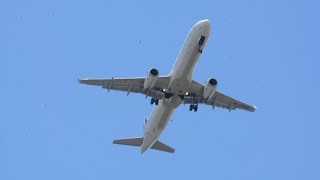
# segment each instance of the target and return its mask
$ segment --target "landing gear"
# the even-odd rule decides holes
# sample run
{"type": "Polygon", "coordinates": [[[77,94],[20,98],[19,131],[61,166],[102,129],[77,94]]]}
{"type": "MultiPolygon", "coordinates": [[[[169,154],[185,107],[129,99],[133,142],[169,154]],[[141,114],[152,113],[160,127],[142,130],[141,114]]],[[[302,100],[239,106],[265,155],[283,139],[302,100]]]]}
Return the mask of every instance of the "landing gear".
{"type": "Polygon", "coordinates": [[[159,99],[157,99],[151,98],[151,102],[149,103],[154,104],[155,102],[155,105],[158,105],[159,101],[159,99]]]}
{"type": "Polygon", "coordinates": [[[198,108],[198,104],[191,104],[189,108],[190,111],[194,110],[192,111],[197,112],[198,108]]]}
{"type": "Polygon", "coordinates": [[[164,93],[165,98],[167,99],[171,98],[174,94],[170,93],[164,93]]]}

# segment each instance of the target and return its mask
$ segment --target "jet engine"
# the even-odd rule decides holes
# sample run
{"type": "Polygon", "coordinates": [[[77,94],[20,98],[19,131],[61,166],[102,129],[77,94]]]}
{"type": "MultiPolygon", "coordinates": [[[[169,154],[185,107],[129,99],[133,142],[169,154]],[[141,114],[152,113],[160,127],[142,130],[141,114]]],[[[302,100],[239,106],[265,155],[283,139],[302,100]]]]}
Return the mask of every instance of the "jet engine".
{"type": "Polygon", "coordinates": [[[150,69],[146,78],[145,77],[144,86],[144,90],[148,90],[152,88],[153,88],[153,87],[155,84],[159,75],[159,71],[157,69],[153,68],[151,69],[150,69]]]}
{"type": "Polygon", "coordinates": [[[203,98],[207,100],[211,98],[214,94],[217,86],[217,80],[212,78],[210,78],[204,88],[203,97],[203,98]]]}

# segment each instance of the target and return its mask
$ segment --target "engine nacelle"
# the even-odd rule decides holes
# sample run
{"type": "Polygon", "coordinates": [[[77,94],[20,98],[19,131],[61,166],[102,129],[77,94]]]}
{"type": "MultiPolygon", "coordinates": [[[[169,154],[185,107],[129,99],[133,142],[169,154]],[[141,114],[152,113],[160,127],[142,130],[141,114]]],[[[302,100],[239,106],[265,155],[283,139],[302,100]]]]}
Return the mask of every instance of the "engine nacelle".
{"type": "Polygon", "coordinates": [[[148,90],[152,88],[153,88],[153,87],[155,84],[159,75],[159,71],[157,69],[153,68],[151,69],[150,69],[146,78],[145,77],[144,86],[144,90],[148,90]]]}
{"type": "Polygon", "coordinates": [[[217,80],[216,80],[212,78],[210,78],[204,88],[203,97],[203,98],[207,100],[211,98],[214,94],[216,90],[217,84],[217,80]]]}

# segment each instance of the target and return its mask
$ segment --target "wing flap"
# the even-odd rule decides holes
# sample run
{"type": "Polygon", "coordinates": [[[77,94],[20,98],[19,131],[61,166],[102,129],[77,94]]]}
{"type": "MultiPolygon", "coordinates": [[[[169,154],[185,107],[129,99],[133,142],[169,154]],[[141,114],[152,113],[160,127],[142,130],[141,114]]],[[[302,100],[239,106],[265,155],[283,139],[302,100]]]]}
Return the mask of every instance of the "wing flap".
{"type": "Polygon", "coordinates": [[[78,79],[79,83],[90,85],[100,86],[105,89],[110,90],[123,91],[129,93],[141,93],[146,95],[147,96],[152,97],[158,99],[162,99],[163,95],[161,91],[163,89],[167,88],[168,84],[169,84],[170,78],[169,76],[160,76],[162,77],[158,77],[157,81],[154,87],[150,90],[146,92],[143,92],[145,78],[137,77],[139,78],[121,78],[101,79],[78,79]]]}
{"type": "Polygon", "coordinates": [[[227,109],[231,110],[240,109],[252,112],[256,111],[256,107],[251,106],[232,98],[225,95],[217,91],[214,94],[208,101],[201,97],[203,97],[204,85],[201,84],[195,81],[192,81],[192,82],[189,89],[189,96],[185,96],[184,101],[185,104],[202,103],[209,105],[211,105],[214,107],[218,107],[227,109]]]}
{"type": "Polygon", "coordinates": [[[249,112],[253,112],[257,109],[254,107],[249,105],[234,99],[223,94],[219,92],[215,92],[214,96],[210,99],[208,101],[209,104],[224,108],[231,110],[235,110],[237,108],[244,110],[251,111],[249,112]]]}
{"type": "Polygon", "coordinates": [[[143,88],[143,85],[145,78],[120,78],[102,79],[79,79],[78,81],[83,84],[101,86],[107,88],[109,87],[110,90],[116,90],[122,87],[127,87],[127,89],[130,85],[133,86],[138,86],[143,88]]]}

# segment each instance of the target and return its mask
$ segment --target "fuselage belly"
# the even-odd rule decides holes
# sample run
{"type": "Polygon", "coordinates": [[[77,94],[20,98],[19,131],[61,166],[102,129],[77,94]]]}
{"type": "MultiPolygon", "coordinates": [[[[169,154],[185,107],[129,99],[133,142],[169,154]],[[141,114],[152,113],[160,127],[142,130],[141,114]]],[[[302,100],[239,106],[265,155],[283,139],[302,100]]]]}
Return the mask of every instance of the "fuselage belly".
{"type": "Polygon", "coordinates": [[[158,139],[166,127],[172,115],[176,109],[184,101],[178,96],[186,94],[191,83],[192,79],[193,70],[203,50],[206,43],[209,38],[210,32],[210,22],[207,20],[203,20],[195,24],[190,31],[184,44],[177,57],[176,62],[171,71],[170,76],[170,82],[168,88],[166,89],[166,93],[174,94],[169,98],[164,98],[159,101],[159,105],[155,106],[154,110],[153,110],[149,120],[145,126],[145,132],[141,149],[141,153],[142,153],[151,147],[158,139]]]}

